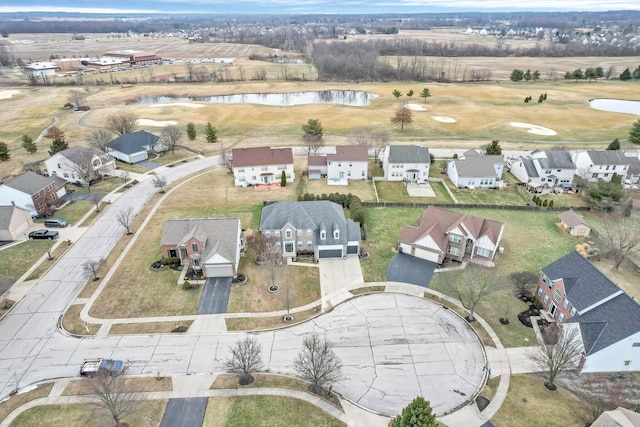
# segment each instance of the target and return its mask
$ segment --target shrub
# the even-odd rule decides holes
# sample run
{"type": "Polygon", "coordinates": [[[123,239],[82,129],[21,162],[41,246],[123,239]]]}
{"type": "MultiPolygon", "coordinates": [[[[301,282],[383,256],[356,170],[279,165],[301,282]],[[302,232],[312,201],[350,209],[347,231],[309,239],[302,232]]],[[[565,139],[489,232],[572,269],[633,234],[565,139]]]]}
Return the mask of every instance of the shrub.
{"type": "Polygon", "coordinates": [[[549,207],[553,207],[554,205],[554,201],[552,200],[550,200],[548,205],[549,207]]]}
{"type": "Polygon", "coordinates": [[[548,202],[547,199],[545,199],[542,204],[543,207],[547,207],[548,206],[548,202]]]}
{"type": "Polygon", "coordinates": [[[532,303],[532,304],[535,308],[539,310],[543,308],[542,303],[536,298],[535,297],[532,303]]]}

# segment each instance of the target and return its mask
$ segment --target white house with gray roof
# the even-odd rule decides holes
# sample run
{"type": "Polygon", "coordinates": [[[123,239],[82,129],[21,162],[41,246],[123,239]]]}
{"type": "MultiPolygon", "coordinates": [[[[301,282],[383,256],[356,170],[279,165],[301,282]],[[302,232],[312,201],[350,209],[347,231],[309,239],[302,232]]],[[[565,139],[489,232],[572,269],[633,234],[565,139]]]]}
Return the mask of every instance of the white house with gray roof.
{"type": "Polygon", "coordinates": [[[114,158],[110,156],[101,150],[91,147],[74,146],[56,153],[44,162],[50,176],[57,176],[64,179],[69,182],[78,183],[85,185],[92,181],[108,176],[114,175],[116,167],[114,158]]]}
{"type": "Polygon", "coordinates": [[[469,150],[462,156],[457,159],[449,161],[447,169],[447,175],[454,185],[458,188],[493,188],[498,186],[498,181],[501,181],[505,162],[503,156],[499,155],[484,155],[474,150],[469,150]]]}
{"type": "Polygon", "coordinates": [[[163,143],[160,137],[143,130],[131,133],[122,135],[109,142],[106,146],[108,154],[117,159],[130,164],[136,163],[141,161],[148,160],[148,151],[166,151],[166,147],[163,143]]]}
{"type": "Polygon", "coordinates": [[[540,191],[543,189],[557,187],[570,188],[576,171],[576,166],[572,160],[570,152],[565,150],[550,150],[546,151],[536,150],[527,156],[522,156],[511,163],[510,171],[517,179],[526,184],[531,191],[540,191]]]}
{"type": "Polygon", "coordinates": [[[215,277],[236,277],[238,273],[237,269],[241,254],[244,249],[241,226],[239,218],[199,218],[197,219],[178,219],[166,221],[164,225],[161,240],[162,250],[164,259],[179,258],[182,264],[197,271],[201,271],[203,276],[208,278],[215,277]]]}
{"type": "Polygon", "coordinates": [[[389,181],[409,181],[413,182],[420,181],[428,182],[430,162],[431,164],[430,154],[428,148],[416,145],[389,145],[385,148],[382,160],[383,164],[384,178],[389,181]]]}
{"type": "Polygon", "coordinates": [[[345,217],[342,206],[331,201],[282,201],[265,206],[262,211],[260,226],[260,230],[266,238],[275,238],[277,246],[282,249],[283,256],[292,258],[302,254],[312,254],[316,259],[325,258],[341,258],[359,253],[360,235],[360,224],[345,217]]]}
{"type": "Polygon", "coordinates": [[[536,296],[550,317],[563,326],[563,333],[569,333],[573,330],[577,330],[582,341],[583,353],[580,365],[582,372],[602,372],[635,371],[640,370],[640,306],[636,300],[621,289],[607,276],[578,252],[574,251],[542,269],[536,296]]]}
{"type": "Polygon", "coordinates": [[[572,158],[576,166],[576,174],[582,178],[592,181],[603,180],[607,182],[611,181],[612,177],[616,174],[622,178],[625,178],[628,172],[630,161],[621,151],[615,150],[599,150],[597,151],[578,151],[573,153],[572,158]]]}

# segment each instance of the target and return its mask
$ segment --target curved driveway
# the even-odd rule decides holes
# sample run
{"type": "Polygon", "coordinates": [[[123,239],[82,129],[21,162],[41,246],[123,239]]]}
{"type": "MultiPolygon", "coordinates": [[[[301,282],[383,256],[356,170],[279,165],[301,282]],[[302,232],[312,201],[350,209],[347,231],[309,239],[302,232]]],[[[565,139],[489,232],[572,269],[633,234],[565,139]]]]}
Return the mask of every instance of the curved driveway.
{"type": "MultiPolygon", "coordinates": [[[[366,408],[388,415],[395,415],[416,396],[423,395],[429,400],[437,413],[442,414],[468,401],[483,383],[483,368],[487,361],[482,345],[468,325],[455,314],[430,301],[406,295],[385,293],[355,298],[338,306],[331,312],[308,322],[285,329],[255,334],[263,348],[263,359],[268,371],[293,374],[292,363],[302,344],[302,337],[309,332],[318,332],[336,344],[336,351],[342,360],[344,377],[333,389],[366,408]]],[[[63,335],[57,328],[57,320],[87,281],[89,275],[80,267],[85,260],[106,257],[125,231],[116,218],[119,209],[130,205],[137,215],[156,190],[148,179],[122,194],[0,323],[0,396],[6,395],[14,388],[53,378],[77,376],[79,367],[86,357],[110,357],[127,360],[127,373],[142,375],[221,372],[230,346],[244,334],[162,335],[114,336],[79,339],[63,335]]],[[[160,172],[171,182],[217,163],[216,157],[196,161],[160,172]]]]}

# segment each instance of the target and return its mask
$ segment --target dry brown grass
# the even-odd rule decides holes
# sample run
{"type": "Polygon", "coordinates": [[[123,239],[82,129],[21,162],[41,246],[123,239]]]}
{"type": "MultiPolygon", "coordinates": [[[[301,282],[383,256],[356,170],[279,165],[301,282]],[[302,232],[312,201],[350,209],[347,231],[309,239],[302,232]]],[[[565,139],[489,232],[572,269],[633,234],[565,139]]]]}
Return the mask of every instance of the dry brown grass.
{"type": "Polygon", "coordinates": [[[263,373],[254,373],[254,383],[247,385],[240,385],[238,382],[238,376],[234,374],[222,374],[218,376],[210,388],[215,389],[244,388],[260,388],[269,387],[284,388],[307,392],[309,385],[309,383],[293,377],[282,375],[263,373]]]}
{"type": "Polygon", "coordinates": [[[336,193],[344,194],[348,194],[350,193],[358,197],[363,201],[376,201],[375,194],[372,181],[353,180],[349,181],[349,186],[336,186],[328,185],[325,178],[317,180],[308,180],[308,184],[305,192],[317,195],[336,193]]]}
{"type": "Polygon", "coordinates": [[[0,403],[0,420],[4,420],[11,412],[30,401],[48,396],[54,384],[53,382],[38,385],[36,389],[25,393],[13,395],[10,399],[0,403]]]}
{"type": "Polygon", "coordinates": [[[283,320],[283,316],[278,316],[262,318],[229,318],[225,319],[227,328],[230,331],[252,331],[267,330],[286,327],[301,323],[320,314],[320,306],[318,306],[308,310],[291,314],[294,320],[290,322],[286,322],[283,320]]]}
{"type": "MultiPolygon", "coordinates": [[[[172,381],[171,377],[163,377],[159,380],[154,377],[149,378],[124,378],[127,388],[131,387],[132,391],[141,392],[172,391],[172,381]]],[[[63,396],[88,395],[95,394],[91,387],[91,381],[83,378],[78,380],[71,381],[67,386],[62,393],[63,396]]]]}
{"type": "Polygon", "coordinates": [[[132,323],[117,323],[112,325],[109,331],[109,335],[143,334],[170,333],[177,327],[184,327],[189,328],[194,321],[180,321],[178,322],[132,323]]]}
{"type": "Polygon", "coordinates": [[[358,295],[367,293],[380,292],[384,292],[385,288],[385,286],[368,286],[350,290],[349,292],[354,295],[358,295]]]}
{"type": "Polygon", "coordinates": [[[233,405],[233,399],[230,397],[221,397],[217,398],[209,398],[202,425],[204,427],[226,427],[229,414],[233,405]]]}
{"type": "Polygon", "coordinates": [[[95,335],[99,330],[101,325],[97,324],[87,324],[89,331],[86,328],[84,322],[80,317],[80,313],[85,306],[85,304],[74,304],[69,306],[62,319],[62,325],[65,330],[73,334],[80,335],[95,335]]]}

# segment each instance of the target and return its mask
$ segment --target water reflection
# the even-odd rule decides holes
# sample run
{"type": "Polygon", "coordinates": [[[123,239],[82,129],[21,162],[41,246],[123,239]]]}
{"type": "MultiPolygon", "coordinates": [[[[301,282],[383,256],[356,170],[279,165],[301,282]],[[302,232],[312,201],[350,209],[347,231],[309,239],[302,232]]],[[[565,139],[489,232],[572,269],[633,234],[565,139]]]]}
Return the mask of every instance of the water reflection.
{"type": "Polygon", "coordinates": [[[375,94],[363,91],[341,90],[325,90],[323,91],[295,92],[291,93],[265,93],[243,94],[225,95],[205,97],[175,97],[171,96],[145,97],[141,98],[136,104],[140,104],[145,105],[149,104],[173,102],[187,102],[191,101],[232,104],[242,103],[268,105],[273,106],[290,106],[312,104],[330,103],[353,106],[365,106],[370,104],[370,100],[378,97],[375,94]]]}
{"type": "Polygon", "coordinates": [[[591,107],[595,109],[604,111],[622,113],[640,115],[640,101],[627,100],[613,99],[593,99],[589,101],[591,107]]]}

